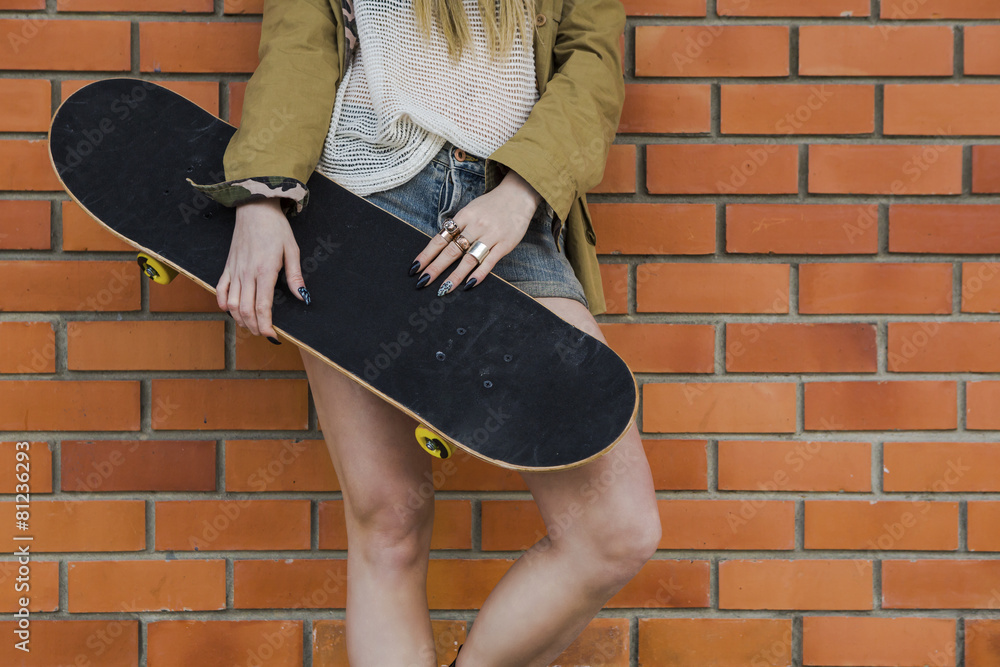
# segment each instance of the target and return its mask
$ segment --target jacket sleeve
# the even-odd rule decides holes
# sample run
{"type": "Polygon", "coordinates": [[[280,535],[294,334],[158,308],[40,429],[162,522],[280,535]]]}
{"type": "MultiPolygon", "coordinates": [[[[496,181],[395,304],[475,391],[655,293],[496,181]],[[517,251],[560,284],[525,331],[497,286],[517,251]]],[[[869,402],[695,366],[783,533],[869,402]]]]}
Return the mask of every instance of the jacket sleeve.
{"type": "Polygon", "coordinates": [[[280,197],[286,212],[295,215],[308,203],[307,182],[319,159],[328,129],[340,75],[341,49],[337,19],[327,0],[265,0],[263,14],[258,66],[247,85],[240,127],[231,139],[224,156],[224,182],[204,185],[191,183],[194,187],[224,205],[233,206],[263,198],[280,197]]]}
{"type": "Polygon", "coordinates": [[[554,72],[522,127],[488,158],[515,170],[551,205],[560,219],[565,220],[575,199],[598,184],[602,179],[608,152],[616,134],[624,99],[624,84],[619,40],[624,31],[625,12],[620,0],[565,0],[553,50],[554,72]]]}

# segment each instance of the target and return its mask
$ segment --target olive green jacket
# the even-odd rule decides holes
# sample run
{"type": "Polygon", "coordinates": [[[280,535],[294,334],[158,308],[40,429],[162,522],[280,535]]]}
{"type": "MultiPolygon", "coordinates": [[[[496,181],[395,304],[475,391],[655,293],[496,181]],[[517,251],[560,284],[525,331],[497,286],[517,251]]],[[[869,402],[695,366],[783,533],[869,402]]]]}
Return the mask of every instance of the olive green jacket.
{"type": "MultiPolygon", "coordinates": [[[[510,168],[524,178],[554,209],[557,227],[566,222],[566,252],[584,288],[592,314],[605,311],[593,229],[584,194],[601,181],[609,149],[615,136],[625,95],[619,41],[624,29],[625,13],[620,0],[536,0],[534,54],[539,97],[523,126],[485,161],[486,192],[496,186],[510,168]]],[[[308,202],[307,181],[319,161],[346,60],[346,41],[353,38],[353,19],[346,25],[342,0],[265,0],[258,66],[247,86],[241,124],[228,146],[224,160],[226,182],[194,186],[228,206],[266,196],[282,196],[292,216],[308,202]]]]}

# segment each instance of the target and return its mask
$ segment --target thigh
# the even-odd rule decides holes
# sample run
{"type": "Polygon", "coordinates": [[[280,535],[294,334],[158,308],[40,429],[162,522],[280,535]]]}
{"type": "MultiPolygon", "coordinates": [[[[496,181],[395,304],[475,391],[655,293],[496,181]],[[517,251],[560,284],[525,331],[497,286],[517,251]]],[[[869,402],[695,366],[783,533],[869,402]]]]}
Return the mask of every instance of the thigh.
{"type": "Polygon", "coordinates": [[[342,489],[348,518],[364,522],[388,511],[402,519],[417,519],[432,509],[433,487],[427,488],[425,483],[431,478],[431,458],[418,445],[414,436],[415,420],[387,402],[305,350],[300,350],[309,381],[324,437],[342,489]],[[408,510],[402,513],[397,509],[400,504],[408,510]]]}
{"type": "MultiPolygon", "coordinates": [[[[637,428],[634,424],[612,451],[585,465],[556,472],[521,473],[537,503],[552,539],[557,539],[552,530],[558,526],[558,535],[564,537],[581,534],[573,526],[582,526],[585,534],[592,525],[611,526],[622,524],[625,513],[637,515],[656,511],[655,493],[650,470],[637,428]]],[[[540,302],[565,320],[602,341],[607,342],[589,310],[575,300],[566,298],[539,298],[540,302]]]]}

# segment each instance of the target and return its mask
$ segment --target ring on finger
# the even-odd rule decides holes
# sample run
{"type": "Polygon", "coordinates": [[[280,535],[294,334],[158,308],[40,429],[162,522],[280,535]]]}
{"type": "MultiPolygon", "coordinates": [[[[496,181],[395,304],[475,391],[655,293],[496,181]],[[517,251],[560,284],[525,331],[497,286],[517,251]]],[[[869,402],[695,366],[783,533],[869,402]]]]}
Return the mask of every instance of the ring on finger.
{"type": "Polygon", "coordinates": [[[459,234],[454,237],[453,241],[460,249],[464,253],[469,251],[472,244],[471,244],[463,235],[459,234]]]}
{"type": "Polygon", "coordinates": [[[467,254],[472,256],[477,261],[477,265],[482,263],[491,250],[484,243],[477,241],[471,247],[468,251],[467,254]]]}
{"type": "Polygon", "coordinates": [[[440,234],[446,242],[451,242],[455,236],[459,234],[460,230],[455,222],[450,218],[449,218],[443,222],[443,228],[440,234]]]}

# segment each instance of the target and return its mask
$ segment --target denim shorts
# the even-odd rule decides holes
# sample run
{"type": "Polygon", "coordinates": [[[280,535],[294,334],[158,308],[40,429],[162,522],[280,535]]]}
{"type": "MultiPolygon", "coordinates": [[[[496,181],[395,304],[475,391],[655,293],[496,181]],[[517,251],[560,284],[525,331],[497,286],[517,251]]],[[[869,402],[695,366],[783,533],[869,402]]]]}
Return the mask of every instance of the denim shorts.
{"type": "MultiPolygon", "coordinates": [[[[485,191],[485,159],[463,151],[446,141],[438,152],[421,171],[404,184],[363,197],[368,201],[394,214],[430,235],[434,235],[442,231],[444,222],[485,191]]],[[[523,239],[513,250],[498,261],[491,272],[533,297],[560,297],[573,299],[587,306],[584,291],[565,254],[565,225],[561,225],[558,243],[553,233],[553,208],[543,199],[535,212],[523,239]]]]}

